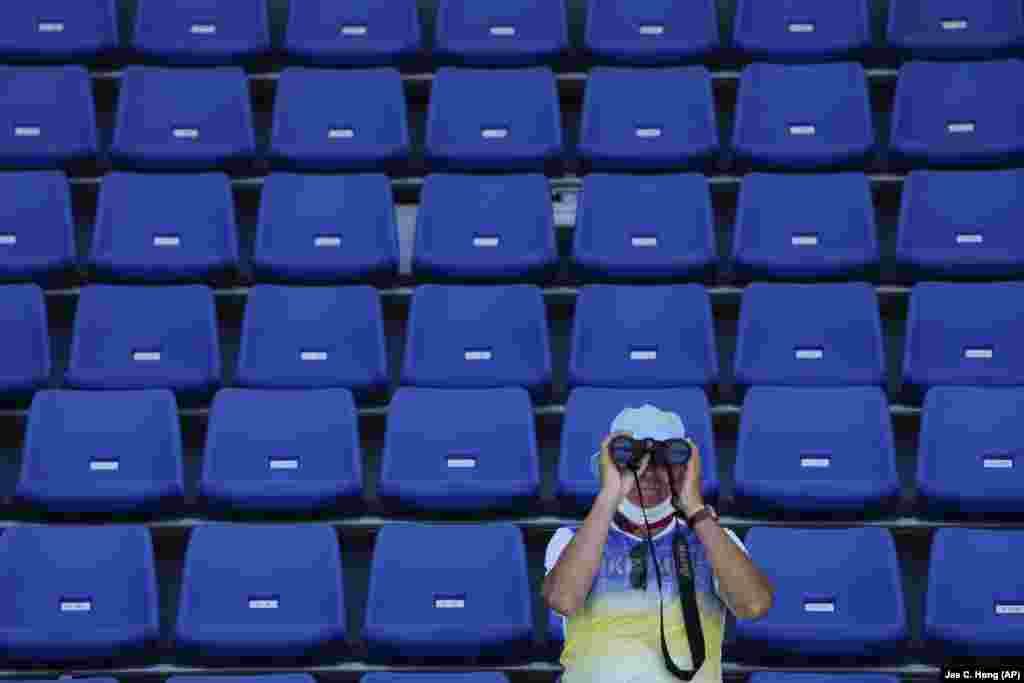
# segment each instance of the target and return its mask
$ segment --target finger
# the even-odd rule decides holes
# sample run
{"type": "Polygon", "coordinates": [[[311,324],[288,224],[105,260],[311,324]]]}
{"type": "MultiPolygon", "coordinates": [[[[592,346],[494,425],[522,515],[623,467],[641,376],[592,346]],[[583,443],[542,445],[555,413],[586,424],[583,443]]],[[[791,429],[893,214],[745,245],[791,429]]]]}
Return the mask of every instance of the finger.
{"type": "Polygon", "coordinates": [[[650,455],[645,455],[642,459],[639,467],[637,471],[637,477],[642,477],[647,468],[650,463],[650,455]]]}

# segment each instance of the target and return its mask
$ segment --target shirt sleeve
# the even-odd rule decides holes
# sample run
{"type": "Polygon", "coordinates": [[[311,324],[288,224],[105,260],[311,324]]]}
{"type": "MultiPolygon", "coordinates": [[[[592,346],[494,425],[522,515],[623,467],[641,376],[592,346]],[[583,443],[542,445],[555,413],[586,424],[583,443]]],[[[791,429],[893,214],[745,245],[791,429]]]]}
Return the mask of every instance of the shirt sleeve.
{"type": "MultiPolygon", "coordinates": [[[[746,547],[736,534],[735,532],[730,529],[724,527],[722,528],[725,533],[749,558],[750,554],[746,547]]],[[[727,598],[721,593],[718,576],[714,575],[713,580],[713,584],[715,592],[722,600],[729,609],[731,611],[733,611],[732,606],[728,604],[727,598]]]]}
{"type": "Polygon", "coordinates": [[[545,575],[552,570],[560,557],[562,553],[574,536],[574,530],[568,527],[560,527],[554,534],[548,543],[545,555],[545,575]]]}

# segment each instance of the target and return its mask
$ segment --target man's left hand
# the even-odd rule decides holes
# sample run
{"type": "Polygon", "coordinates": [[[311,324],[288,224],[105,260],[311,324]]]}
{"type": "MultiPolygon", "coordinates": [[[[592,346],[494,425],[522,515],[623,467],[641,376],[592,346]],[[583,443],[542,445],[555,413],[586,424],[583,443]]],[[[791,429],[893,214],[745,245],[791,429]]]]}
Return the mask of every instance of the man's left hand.
{"type": "Polygon", "coordinates": [[[673,501],[676,508],[688,518],[701,509],[704,505],[701,489],[701,460],[698,447],[693,441],[688,439],[692,449],[692,455],[687,465],[680,468],[675,468],[673,473],[675,490],[679,492],[682,500],[673,501]]]}

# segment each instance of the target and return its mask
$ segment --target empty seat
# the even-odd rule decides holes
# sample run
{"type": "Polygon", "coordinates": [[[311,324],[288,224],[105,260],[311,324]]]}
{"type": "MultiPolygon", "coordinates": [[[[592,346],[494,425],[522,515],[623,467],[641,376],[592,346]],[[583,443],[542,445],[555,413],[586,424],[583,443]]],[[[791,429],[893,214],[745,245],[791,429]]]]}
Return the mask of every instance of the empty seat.
{"type": "Polygon", "coordinates": [[[441,673],[400,672],[377,672],[366,674],[360,679],[360,683],[510,683],[505,673],[498,672],[441,673]]]}
{"type": "Polygon", "coordinates": [[[871,45],[871,17],[868,0],[839,0],[824,4],[815,0],[740,0],[737,7],[734,31],[734,44],[743,51],[764,58],[803,60],[813,60],[855,54],[871,45]]]}
{"type": "Polygon", "coordinates": [[[998,514],[1020,514],[1024,509],[1024,452],[1020,448],[1024,435],[1019,419],[1024,412],[1024,388],[959,387],[945,386],[932,388],[925,397],[918,451],[916,484],[923,513],[937,516],[963,513],[998,514]]]}
{"type": "Polygon", "coordinates": [[[539,67],[515,70],[463,69],[440,68],[432,83],[426,133],[426,156],[437,171],[474,171],[481,170],[514,171],[541,170],[561,157],[563,149],[560,106],[554,76],[550,69],[539,67]]]}
{"type": "Polygon", "coordinates": [[[167,683],[316,683],[316,679],[311,674],[305,673],[282,673],[278,674],[251,675],[239,676],[211,675],[177,676],[171,676],[167,678],[167,683]]]}
{"type": "Polygon", "coordinates": [[[744,539],[752,558],[771,580],[775,589],[773,605],[767,614],[758,620],[736,620],[736,643],[743,656],[784,658],[788,656],[884,658],[896,654],[909,638],[902,586],[902,576],[891,531],[878,527],[811,529],[772,527],[753,527],[744,539]]]}
{"type": "Polygon", "coordinates": [[[900,492],[892,427],[887,398],[879,387],[830,387],[824,388],[754,387],[748,392],[743,405],[735,468],[735,494],[738,502],[749,509],[804,513],[854,513],[877,512],[896,502],[900,492]]]}
{"type": "Polygon", "coordinates": [[[887,41],[889,45],[910,51],[916,56],[935,58],[977,56],[988,59],[998,51],[1018,46],[1024,29],[1024,18],[1020,4],[1012,0],[891,0],[889,7],[887,41]]]}
{"type": "Polygon", "coordinates": [[[738,275],[754,278],[821,278],[863,275],[879,265],[879,252],[875,214],[869,180],[863,173],[849,173],[814,175],[753,174],[745,176],[740,190],[733,242],[732,260],[738,275]]]}
{"type": "Polygon", "coordinates": [[[416,510],[446,510],[477,511],[509,508],[517,504],[526,504],[538,495],[540,482],[537,442],[530,398],[526,390],[516,387],[489,389],[431,389],[405,387],[398,390],[390,403],[378,491],[378,496],[387,503],[416,510]]]}
{"type": "Polygon", "coordinates": [[[607,436],[613,420],[623,410],[629,407],[638,408],[646,404],[678,414],[683,422],[687,436],[698,446],[701,460],[702,490],[705,499],[712,501],[717,498],[720,486],[709,405],[706,393],[697,388],[649,389],[607,389],[580,387],[571,391],[566,405],[560,442],[561,446],[556,487],[556,494],[580,508],[590,508],[601,487],[593,467],[593,455],[599,452],[601,442],[607,436]]]}
{"type": "Polygon", "coordinates": [[[237,267],[239,258],[237,231],[231,185],[227,176],[219,173],[187,175],[152,175],[128,173],[112,173],[103,178],[100,189],[89,263],[94,272],[102,278],[161,282],[212,279],[237,267]]]}
{"type": "Polygon", "coordinates": [[[323,524],[282,525],[208,524],[193,529],[186,552],[175,634],[178,651],[196,660],[223,660],[283,658],[308,659],[344,644],[346,612],[343,594],[341,553],[335,531],[323,524]]]}
{"type": "Polygon", "coordinates": [[[266,178],[263,185],[253,259],[253,266],[259,278],[286,281],[316,281],[331,282],[393,277],[398,272],[399,256],[398,233],[392,189],[388,177],[378,174],[326,175],[301,175],[275,172],[266,178]]]}
{"type": "Polygon", "coordinates": [[[803,169],[863,165],[875,149],[875,137],[866,76],[863,66],[853,63],[781,66],[769,64],[753,64],[744,69],[740,81],[732,148],[739,163],[758,167],[803,169]]]}
{"type": "Polygon", "coordinates": [[[521,386],[536,394],[542,393],[551,382],[552,372],[546,312],[541,290],[531,285],[477,287],[427,285],[416,288],[412,296],[401,381],[406,385],[441,388],[481,388],[507,386],[521,386]]]}
{"type": "Polygon", "coordinates": [[[695,58],[706,54],[719,46],[719,24],[715,2],[711,0],[700,0],[683,5],[671,0],[592,0],[588,5],[585,33],[585,45],[588,51],[601,58],[624,63],[663,63],[695,58]]]}
{"type": "Polygon", "coordinates": [[[1020,171],[915,171],[910,173],[904,185],[896,249],[897,261],[915,273],[945,277],[1013,277],[1024,273],[1024,241],[1018,228],[1024,217],[1024,174],[1020,171]]]}
{"type": "Polygon", "coordinates": [[[710,74],[704,67],[636,69],[598,67],[590,70],[585,92],[578,150],[581,158],[591,167],[604,170],[657,170],[698,167],[707,162],[720,149],[710,74]]]}
{"type": "Polygon", "coordinates": [[[459,525],[437,525],[397,523],[385,526],[378,532],[371,565],[364,635],[372,660],[393,662],[408,658],[436,659],[499,658],[503,661],[527,656],[532,650],[533,624],[531,607],[533,595],[528,577],[525,551],[521,531],[513,524],[459,525]]]}
{"type": "Polygon", "coordinates": [[[893,109],[891,144],[894,155],[912,163],[939,165],[1007,164],[1019,158],[1024,150],[1024,118],[1018,114],[1024,110],[1024,95],[1005,85],[1024,79],[1024,62],[1017,60],[962,63],[908,62],[900,69],[893,109]]]}
{"type": "Polygon", "coordinates": [[[26,67],[0,66],[0,167],[35,168],[59,168],[90,160],[95,157],[98,149],[97,130],[90,77],[84,66],[66,66],[26,67]]]}
{"type": "Polygon", "coordinates": [[[554,269],[558,259],[550,185],[544,175],[475,176],[438,174],[427,176],[423,186],[417,218],[412,261],[413,274],[431,279],[540,279],[554,269]]]}
{"type": "Polygon", "coordinates": [[[116,0],[39,0],[29,3],[8,3],[5,7],[5,21],[0,27],[0,54],[16,59],[35,60],[62,60],[73,61],[90,59],[115,48],[118,42],[117,9],[116,0]]]}
{"type": "Polygon", "coordinates": [[[245,3],[234,0],[176,0],[170,3],[163,0],[138,0],[132,46],[138,53],[173,63],[194,64],[213,64],[239,62],[265,53],[271,48],[266,0],[249,0],[245,3]]]}
{"type": "Polygon", "coordinates": [[[718,382],[718,361],[709,294],[702,285],[635,286],[589,285],[581,289],[576,302],[569,363],[569,384],[625,388],[697,386],[707,386],[718,382]]]}
{"type": "Polygon", "coordinates": [[[220,383],[221,361],[213,294],[208,287],[201,285],[156,287],[90,285],[81,290],[74,322],[70,359],[66,379],[69,385],[83,389],[122,389],[167,388],[192,394],[203,394],[213,391],[220,383]]]}
{"type": "Polygon", "coordinates": [[[951,656],[998,658],[1019,657],[1024,641],[1024,623],[1020,617],[1024,609],[1024,581],[1019,570],[1020,558],[1024,556],[1024,533],[1018,530],[953,528],[937,528],[932,540],[923,628],[925,641],[945,662],[951,656]]]}
{"type": "Polygon", "coordinates": [[[368,286],[336,287],[292,287],[260,285],[250,289],[243,322],[236,381],[242,386],[265,388],[316,388],[339,387],[352,389],[362,394],[375,392],[387,387],[388,373],[380,298],[375,289],[368,286]]]}
{"type": "Polygon", "coordinates": [[[20,280],[41,279],[70,270],[76,261],[74,224],[69,183],[62,173],[55,171],[0,173],[0,280],[20,280]]]}
{"type": "Polygon", "coordinates": [[[925,387],[937,385],[1024,385],[1024,361],[1020,341],[1024,336],[1024,283],[949,284],[945,283],[922,283],[913,288],[910,299],[903,367],[903,381],[913,387],[925,387]]]}
{"type": "Polygon", "coordinates": [[[877,297],[873,288],[864,283],[808,284],[755,284],[745,288],[741,307],[735,363],[735,383],[741,387],[761,384],[795,386],[806,385],[883,385],[886,377],[885,357],[877,297]]]}
{"type": "Polygon", "coordinates": [[[154,512],[169,509],[183,498],[182,443],[175,397],[169,390],[118,392],[47,391],[36,394],[30,410],[23,453],[21,474],[15,494],[19,500],[36,508],[55,513],[107,513],[154,512]]]}
{"type": "Polygon", "coordinates": [[[394,169],[409,156],[410,146],[406,107],[400,73],[396,69],[335,70],[299,68],[286,68],[281,73],[278,83],[269,153],[272,162],[283,167],[310,170],[378,170],[383,166],[394,169]]]}
{"type": "Polygon", "coordinates": [[[416,0],[390,0],[384,4],[376,0],[347,0],[344,4],[326,0],[312,0],[290,3],[284,46],[289,54],[312,63],[328,65],[362,65],[391,64],[414,55],[421,45],[421,33],[416,0]]]}
{"type": "Polygon", "coordinates": [[[4,352],[0,354],[0,395],[15,395],[31,391],[41,387],[49,381],[51,369],[50,348],[46,309],[43,292],[36,284],[0,285],[0,329],[4,330],[4,352]]]}
{"type": "Polygon", "coordinates": [[[659,279],[708,276],[717,261],[714,215],[709,184],[703,175],[694,174],[645,176],[592,174],[584,178],[574,234],[572,261],[583,277],[597,279],[659,279]]]}
{"type": "Polygon", "coordinates": [[[351,393],[343,388],[306,391],[276,391],[225,389],[217,394],[211,407],[199,492],[205,503],[215,509],[246,510],[311,511],[329,507],[347,512],[358,502],[362,492],[362,463],[356,407],[351,393]]]}
{"type": "Polygon", "coordinates": [[[435,51],[439,56],[465,64],[492,65],[523,65],[549,61],[568,48],[568,33],[565,0],[505,0],[500,3],[481,3],[470,0],[441,0],[437,13],[435,51]]]}
{"type": "Polygon", "coordinates": [[[239,67],[222,67],[206,69],[130,67],[123,70],[114,132],[110,155],[115,164],[125,167],[149,170],[196,170],[241,166],[255,155],[256,149],[247,77],[239,67]]]}
{"type": "Polygon", "coordinates": [[[50,526],[25,525],[8,528],[0,538],[0,660],[32,666],[44,662],[108,661],[140,654],[156,645],[159,635],[159,600],[151,534],[142,526],[50,526]]]}

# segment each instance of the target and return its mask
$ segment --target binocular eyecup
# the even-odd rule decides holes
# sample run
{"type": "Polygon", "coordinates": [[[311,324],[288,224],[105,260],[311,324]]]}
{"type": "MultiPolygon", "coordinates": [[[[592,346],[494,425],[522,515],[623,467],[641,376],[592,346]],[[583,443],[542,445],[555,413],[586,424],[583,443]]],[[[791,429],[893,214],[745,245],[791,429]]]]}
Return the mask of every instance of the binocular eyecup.
{"type": "Polygon", "coordinates": [[[684,465],[688,463],[693,453],[692,443],[687,439],[672,439],[661,441],[649,438],[637,439],[627,436],[617,436],[609,443],[609,450],[612,461],[621,468],[625,467],[636,472],[640,468],[644,457],[650,455],[650,463],[667,467],[671,465],[684,465]]]}

